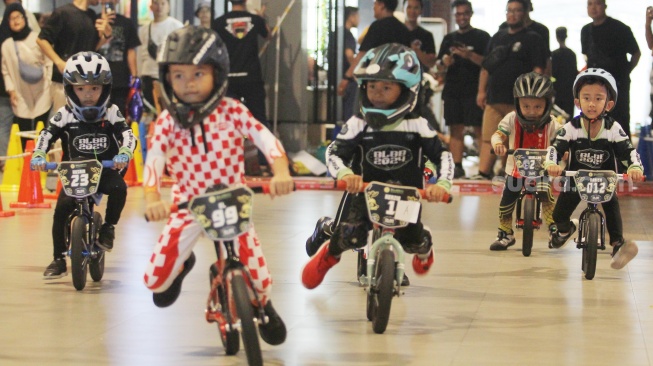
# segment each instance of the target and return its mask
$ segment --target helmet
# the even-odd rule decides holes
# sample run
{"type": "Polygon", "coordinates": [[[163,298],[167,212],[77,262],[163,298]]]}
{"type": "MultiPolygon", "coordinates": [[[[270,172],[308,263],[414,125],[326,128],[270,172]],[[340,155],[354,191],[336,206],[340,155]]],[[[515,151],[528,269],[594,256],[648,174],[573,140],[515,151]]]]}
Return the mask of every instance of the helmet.
{"type": "Polygon", "coordinates": [[[189,128],[200,122],[214,110],[226,92],[227,88],[229,68],[229,61],[228,52],[223,42],[216,32],[206,28],[195,26],[186,26],[170,33],[162,45],[158,57],[161,94],[162,103],[177,124],[184,128],[189,128]],[[201,103],[188,104],[180,100],[175,96],[167,76],[170,64],[201,65],[213,65],[213,76],[214,82],[213,89],[208,99],[201,103]]]}
{"type": "Polygon", "coordinates": [[[607,71],[603,69],[597,68],[588,68],[578,74],[574,82],[573,87],[573,97],[578,100],[581,87],[585,84],[587,80],[591,80],[592,78],[601,80],[605,86],[608,92],[608,98],[616,103],[618,94],[616,82],[613,76],[607,71]]]}
{"type": "Polygon", "coordinates": [[[354,73],[359,86],[361,111],[366,122],[373,128],[377,129],[395,122],[413,110],[417,104],[421,78],[421,70],[419,61],[415,53],[409,48],[396,43],[392,43],[377,47],[368,51],[359,63],[354,73]],[[378,109],[372,105],[367,96],[367,84],[369,80],[397,82],[401,85],[402,91],[397,101],[389,109],[378,109]]]}
{"type": "Polygon", "coordinates": [[[548,77],[535,72],[530,72],[519,76],[515,82],[513,90],[515,108],[518,116],[518,121],[523,128],[530,131],[541,128],[551,121],[550,113],[553,107],[553,97],[555,93],[552,83],[548,77]],[[546,102],[545,111],[539,119],[531,120],[526,118],[521,111],[519,103],[519,98],[545,98],[546,102]]]}
{"type": "Polygon", "coordinates": [[[93,52],[79,52],[70,57],[66,63],[63,74],[63,82],[67,105],[78,120],[89,123],[94,123],[99,121],[105,116],[112,86],[112,74],[107,60],[100,54],[93,52]],[[74,92],[73,87],[81,85],[97,85],[102,86],[102,92],[100,97],[95,106],[82,106],[77,94],[74,92]]]}

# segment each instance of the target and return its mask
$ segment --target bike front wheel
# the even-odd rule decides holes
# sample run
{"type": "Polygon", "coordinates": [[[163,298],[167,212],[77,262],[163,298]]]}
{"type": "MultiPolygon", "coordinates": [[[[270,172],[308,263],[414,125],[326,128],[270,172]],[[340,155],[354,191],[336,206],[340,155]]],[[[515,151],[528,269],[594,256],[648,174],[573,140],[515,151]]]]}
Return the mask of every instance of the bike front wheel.
{"type": "Polygon", "coordinates": [[[250,300],[248,289],[244,278],[240,275],[234,275],[231,280],[231,289],[236,311],[241,324],[241,335],[249,366],[254,366],[263,365],[262,357],[256,325],[254,321],[254,309],[250,300]]]}
{"type": "Polygon", "coordinates": [[[394,295],[395,265],[394,255],[391,250],[385,249],[379,254],[375,269],[375,276],[376,280],[375,285],[371,290],[372,312],[372,317],[373,329],[375,333],[380,334],[386,330],[390,314],[392,299],[394,295]]]}
{"type": "Polygon", "coordinates": [[[534,228],[533,224],[535,213],[535,207],[536,199],[531,195],[526,195],[523,200],[523,225],[522,254],[527,257],[531,254],[533,242],[534,228]]]}
{"type": "Polygon", "coordinates": [[[586,237],[583,247],[583,270],[586,279],[591,280],[594,278],[596,269],[598,247],[600,244],[601,218],[598,213],[589,213],[587,219],[587,230],[582,234],[586,237]]]}
{"type": "Polygon", "coordinates": [[[240,345],[239,336],[239,331],[233,327],[234,323],[229,308],[228,302],[224,292],[224,288],[221,284],[216,286],[215,292],[213,290],[213,284],[214,280],[218,275],[218,267],[213,263],[210,267],[209,281],[211,292],[211,305],[214,309],[219,308],[226,320],[225,324],[217,324],[220,336],[226,355],[235,355],[239,350],[240,345]]]}
{"type": "MultiPolygon", "coordinates": [[[[89,270],[91,278],[96,282],[100,281],[103,277],[105,265],[105,252],[102,250],[98,250],[98,255],[94,258],[90,258],[89,266],[89,270]]],[[[95,232],[93,239],[94,243],[97,242],[99,235],[99,230],[102,224],[102,217],[100,213],[94,211],[93,215],[93,219],[95,232]]],[[[91,245],[88,246],[91,247],[91,245]]]]}
{"type": "Polygon", "coordinates": [[[71,269],[74,288],[79,291],[83,290],[86,284],[88,268],[85,256],[87,235],[86,226],[86,219],[80,216],[74,218],[71,224],[70,240],[71,252],[71,269]]]}

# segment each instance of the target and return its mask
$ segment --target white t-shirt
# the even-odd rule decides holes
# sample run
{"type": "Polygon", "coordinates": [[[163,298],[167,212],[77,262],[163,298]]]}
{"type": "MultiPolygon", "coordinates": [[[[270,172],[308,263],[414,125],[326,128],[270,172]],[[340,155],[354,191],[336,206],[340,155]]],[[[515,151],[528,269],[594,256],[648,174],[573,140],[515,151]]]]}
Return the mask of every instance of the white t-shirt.
{"type": "Polygon", "coordinates": [[[158,79],[159,71],[158,65],[155,59],[150,56],[148,51],[149,35],[151,34],[152,40],[157,46],[161,45],[169,34],[175,30],[183,27],[183,23],[176,19],[171,17],[169,17],[160,22],[152,22],[145,25],[141,26],[138,32],[141,43],[141,46],[137,47],[137,53],[139,76],[149,76],[158,79]],[[150,31],[150,23],[151,24],[151,33],[150,31]]]}

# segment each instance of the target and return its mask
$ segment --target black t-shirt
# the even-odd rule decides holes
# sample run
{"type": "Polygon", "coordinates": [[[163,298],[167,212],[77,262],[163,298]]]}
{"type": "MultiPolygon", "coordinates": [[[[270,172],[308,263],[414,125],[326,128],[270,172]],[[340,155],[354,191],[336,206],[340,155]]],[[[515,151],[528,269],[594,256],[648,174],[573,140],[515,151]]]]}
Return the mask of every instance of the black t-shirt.
{"type": "MultiPolygon", "coordinates": [[[[410,44],[417,40],[420,42],[420,50],[425,53],[430,54],[436,54],[436,49],[434,39],[432,33],[423,28],[418,26],[418,27],[411,31],[409,29],[410,44]]],[[[422,69],[422,71],[426,72],[430,69],[420,62],[422,69]]]]}
{"type": "MultiPolygon", "coordinates": [[[[343,46],[344,50],[351,49],[355,55],[356,53],[357,41],[350,30],[344,30],[344,35],[343,46]]],[[[349,68],[350,64],[346,56],[343,51],[343,76],[349,68]]]]}
{"type": "Polygon", "coordinates": [[[514,104],[513,89],[514,83],[518,76],[525,73],[530,72],[536,67],[545,68],[546,64],[545,59],[543,55],[545,51],[542,46],[541,37],[536,33],[525,28],[520,31],[511,35],[507,30],[502,30],[498,32],[493,36],[488,44],[487,54],[494,48],[500,45],[510,45],[511,51],[505,61],[499,65],[495,71],[489,75],[487,90],[487,104],[493,104],[501,103],[506,104],[514,104]]]}
{"type": "MultiPolygon", "coordinates": [[[[479,80],[480,66],[467,59],[462,58],[458,55],[454,55],[454,63],[448,67],[443,92],[443,97],[466,97],[473,96],[477,94],[479,80]]],[[[447,34],[443,39],[438,57],[441,60],[446,54],[451,55],[450,48],[457,44],[462,44],[471,48],[472,51],[480,55],[484,55],[486,51],[490,36],[487,32],[475,28],[463,33],[457,31],[447,34]]]]}
{"type": "Polygon", "coordinates": [[[556,81],[553,83],[556,94],[555,99],[556,104],[569,113],[573,113],[573,84],[577,75],[577,61],[575,53],[570,48],[560,48],[552,52],[552,75],[556,81]]]}
{"type": "Polygon", "coordinates": [[[258,55],[258,35],[264,38],[268,36],[268,32],[265,21],[262,17],[245,11],[233,11],[215,19],[212,23],[211,28],[217,32],[226,45],[229,55],[230,62],[229,83],[239,83],[262,82],[262,76],[260,62],[258,55]]]}
{"type": "MultiPolygon", "coordinates": [[[[549,29],[544,24],[534,21],[525,28],[533,31],[537,33],[541,38],[543,42],[542,45],[546,49],[546,53],[544,56],[548,58],[551,54],[550,45],[550,36],[549,29]]],[[[508,28],[506,21],[500,25],[500,31],[508,28]]]]}
{"type": "MultiPolygon", "coordinates": [[[[54,50],[61,59],[66,60],[71,56],[79,52],[86,51],[95,51],[96,46],[99,41],[99,36],[95,27],[95,23],[97,16],[93,10],[89,9],[84,11],[71,4],[66,4],[55,9],[45,25],[41,30],[39,38],[46,40],[53,45],[54,50]]],[[[53,68],[52,81],[61,83],[63,80],[62,75],[56,66],[53,68]]]]}
{"type": "Polygon", "coordinates": [[[113,75],[113,88],[125,88],[129,87],[129,77],[131,73],[128,66],[127,57],[127,50],[136,48],[141,45],[136,28],[133,22],[122,15],[117,14],[114,22],[112,26],[112,36],[111,40],[100,48],[98,52],[102,54],[108,61],[113,75]]]}
{"type": "Polygon", "coordinates": [[[627,54],[634,54],[640,51],[637,43],[630,28],[622,22],[608,16],[602,25],[595,26],[591,23],[584,26],[581,31],[581,35],[582,53],[588,56],[587,66],[592,67],[599,67],[609,71],[619,82],[629,82],[631,69],[627,58],[627,54]],[[599,52],[592,52],[592,44],[597,48],[599,52]]]}
{"type": "Polygon", "coordinates": [[[374,21],[370,26],[359,49],[362,51],[366,51],[387,43],[398,43],[410,47],[410,36],[408,28],[395,17],[392,16],[374,21]]]}

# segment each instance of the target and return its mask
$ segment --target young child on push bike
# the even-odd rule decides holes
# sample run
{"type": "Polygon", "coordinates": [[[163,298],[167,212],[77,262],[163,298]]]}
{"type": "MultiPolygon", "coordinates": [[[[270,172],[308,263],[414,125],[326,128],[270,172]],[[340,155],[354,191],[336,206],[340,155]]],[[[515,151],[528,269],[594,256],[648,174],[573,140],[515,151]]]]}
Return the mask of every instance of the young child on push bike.
{"type": "MultiPolygon", "coordinates": [[[[497,131],[491,136],[491,144],[497,156],[503,156],[507,154],[506,143],[509,149],[513,150],[521,148],[532,149],[546,149],[555,138],[555,134],[561,126],[550,113],[552,109],[554,92],[552,83],[548,77],[534,72],[530,72],[519,76],[515,82],[513,90],[515,111],[509,113],[500,121],[497,131]]],[[[514,158],[511,154],[507,159],[505,171],[507,175],[499,207],[499,223],[497,239],[490,245],[490,250],[497,251],[502,251],[516,243],[512,227],[513,219],[513,212],[522,190],[524,182],[517,169],[514,158]]],[[[548,193],[540,195],[543,220],[551,230],[553,222],[551,215],[554,205],[554,201],[550,185],[541,179],[538,183],[538,193],[548,189],[548,193]]]]}
{"type": "MultiPolygon", "coordinates": [[[[176,181],[172,191],[172,199],[175,203],[187,201],[193,196],[205,193],[208,188],[221,184],[229,186],[244,183],[244,137],[249,138],[265,155],[273,169],[274,175],[270,182],[270,192],[272,196],[288,194],[293,190],[293,182],[288,169],[288,161],[281,144],[267,128],[254,118],[245,106],[239,101],[225,96],[229,69],[229,60],[226,47],[215,31],[195,26],[187,26],[169,34],[163,45],[158,59],[164,111],[157,117],[152,143],[147,155],[144,178],[146,208],[145,215],[151,221],[168,220],[151,256],[143,281],[153,293],[154,304],[159,307],[171,306],[180,294],[183,279],[194,266],[195,256],[192,250],[203,231],[186,209],[171,214],[170,204],[161,200],[160,181],[165,165],[176,181]]],[[[248,232],[233,244],[240,260],[252,272],[253,284],[270,322],[259,325],[260,335],[269,344],[276,345],[284,342],[287,329],[270,302],[271,278],[255,229],[251,227],[248,232]]]]}
{"type": "MultiPolygon", "coordinates": [[[[361,61],[354,73],[359,84],[362,118],[356,117],[349,119],[327,151],[328,165],[331,175],[347,183],[347,192],[355,194],[345,218],[338,223],[330,239],[323,243],[305,266],[302,273],[302,284],[309,289],[313,289],[321,283],[329,269],[339,262],[341,254],[346,250],[360,248],[366,245],[371,224],[368,217],[364,193],[360,193],[364,182],[377,181],[421,188],[424,184],[423,172],[425,155],[433,162],[439,162],[440,172],[438,182],[426,189],[426,199],[433,202],[442,201],[452,184],[454,166],[451,155],[442,144],[435,131],[425,119],[411,114],[417,103],[421,74],[419,62],[413,50],[398,44],[385,44],[369,51],[361,61]],[[354,174],[347,164],[359,150],[362,155],[362,175],[354,174]]],[[[413,268],[417,274],[426,274],[433,263],[431,233],[419,222],[397,230],[395,236],[408,253],[414,253],[413,268]]]]}
{"type": "MultiPolygon", "coordinates": [[[[99,231],[99,246],[106,251],[112,251],[115,234],[114,227],[118,222],[126,201],[127,186],[119,171],[127,166],[132,157],[136,142],[135,136],[116,106],[109,103],[112,80],[112,74],[107,60],[102,56],[93,52],[81,52],[72,56],[67,60],[63,75],[64,92],[67,100],[67,105],[61,108],[52,118],[47,128],[40,132],[30,163],[32,169],[44,171],[46,162],[46,153],[53,142],[61,138],[63,151],[62,161],[95,159],[114,161],[114,169],[103,169],[98,189],[99,192],[108,195],[105,220],[99,231]]],[[[47,280],[60,278],[67,274],[65,255],[66,247],[64,230],[67,219],[76,207],[76,200],[62,193],[58,197],[55,209],[52,230],[54,259],[44,272],[43,278],[47,280]]]]}
{"type": "MultiPolygon", "coordinates": [[[[607,71],[597,68],[591,68],[579,73],[573,85],[574,103],[581,111],[580,115],[564,125],[559,131],[555,141],[549,149],[545,165],[550,176],[559,176],[563,169],[557,164],[564,152],[569,152],[568,170],[575,171],[580,169],[591,170],[609,170],[618,171],[620,164],[627,163],[627,173],[634,182],[643,179],[643,168],[640,158],[620,124],[606,114],[616,105],[618,93],[615,79],[607,71]]],[[[622,220],[616,191],[611,200],[602,204],[611,245],[613,249],[611,267],[615,269],[621,269],[638,254],[638,247],[634,242],[625,240],[623,236],[622,220]]],[[[549,246],[553,248],[562,248],[577,229],[578,219],[570,220],[572,214],[580,202],[580,196],[571,187],[575,187],[575,182],[570,179],[570,189],[560,193],[553,212],[553,218],[556,224],[557,230],[551,233],[549,246]]]]}

